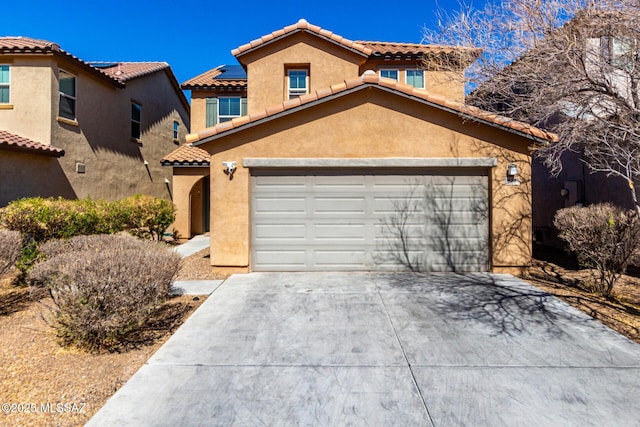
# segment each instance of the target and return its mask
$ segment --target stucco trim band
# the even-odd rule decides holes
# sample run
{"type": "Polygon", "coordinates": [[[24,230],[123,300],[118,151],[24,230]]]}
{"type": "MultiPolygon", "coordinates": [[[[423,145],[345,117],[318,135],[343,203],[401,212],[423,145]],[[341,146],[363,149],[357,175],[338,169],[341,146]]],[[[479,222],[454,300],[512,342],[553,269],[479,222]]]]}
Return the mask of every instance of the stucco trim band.
{"type": "Polygon", "coordinates": [[[243,158],[243,166],[247,168],[339,168],[345,167],[364,168],[369,167],[392,168],[440,167],[444,168],[459,167],[497,167],[497,158],[491,157],[484,157],[482,158],[243,158]]]}

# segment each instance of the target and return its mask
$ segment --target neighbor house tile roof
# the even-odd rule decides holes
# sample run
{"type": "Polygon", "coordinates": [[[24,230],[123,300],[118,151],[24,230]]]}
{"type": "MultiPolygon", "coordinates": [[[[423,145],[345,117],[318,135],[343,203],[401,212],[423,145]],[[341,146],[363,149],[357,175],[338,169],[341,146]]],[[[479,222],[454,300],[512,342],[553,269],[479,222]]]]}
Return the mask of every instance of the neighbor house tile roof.
{"type": "Polygon", "coordinates": [[[295,24],[293,24],[263,36],[258,39],[254,40],[235,49],[231,52],[234,56],[238,56],[254,49],[257,47],[292,33],[300,31],[309,31],[359,53],[365,56],[369,56],[373,53],[372,49],[361,44],[350,40],[318,26],[308,23],[305,19],[301,19],[295,24]]]}
{"type": "Polygon", "coordinates": [[[532,137],[556,142],[558,136],[525,123],[484,111],[476,107],[470,106],[460,102],[447,99],[443,96],[435,94],[389,79],[381,77],[373,71],[367,71],[360,77],[346,80],[329,88],[310,93],[267,108],[205,129],[195,133],[187,135],[187,142],[193,143],[240,128],[297,108],[352,90],[362,89],[367,86],[372,86],[393,91],[402,95],[420,100],[436,107],[450,111],[473,120],[483,122],[520,133],[532,137]]]}
{"type": "Polygon", "coordinates": [[[186,90],[202,88],[225,87],[234,87],[243,88],[247,86],[247,78],[224,78],[226,65],[221,65],[213,69],[207,71],[181,84],[181,88],[186,90]]]}
{"type": "Polygon", "coordinates": [[[209,165],[210,161],[210,154],[206,151],[200,148],[192,146],[191,144],[184,144],[160,160],[163,166],[200,166],[209,165]]]}
{"type": "Polygon", "coordinates": [[[119,87],[123,87],[123,83],[114,78],[103,73],[88,63],[60,48],[59,44],[49,41],[20,36],[7,36],[5,37],[0,37],[0,54],[26,54],[55,55],[60,56],[80,66],[89,72],[111,82],[119,87]]]}
{"type": "Polygon", "coordinates": [[[31,140],[2,130],[0,130],[0,149],[6,149],[18,151],[25,151],[48,156],[60,157],[64,155],[64,150],[37,142],[31,140]]]}
{"type": "Polygon", "coordinates": [[[125,82],[130,80],[170,68],[169,64],[165,62],[91,62],[90,65],[98,69],[103,73],[121,82],[125,82]]]}

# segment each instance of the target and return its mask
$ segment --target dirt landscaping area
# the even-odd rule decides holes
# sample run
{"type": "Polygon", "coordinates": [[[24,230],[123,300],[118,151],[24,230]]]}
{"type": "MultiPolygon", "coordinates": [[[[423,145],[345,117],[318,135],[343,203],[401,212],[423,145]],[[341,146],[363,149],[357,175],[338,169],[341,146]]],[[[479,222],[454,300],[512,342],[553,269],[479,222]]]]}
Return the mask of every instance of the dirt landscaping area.
{"type": "MultiPolygon", "coordinates": [[[[54,331],[42,318],[47,312],[47,298],[37,302],[32,299],[28,288],[14,286],[12,277],[0,280],[0,364],[2,368],[0,375],[0,402],[3,406],[0,415],[0,425],[23,426],[82,426],[102,407],[109,397],[125,383],[189,316],[203,301],[205,297],[179,296],[169,299],[147,329],[134,338],[127,349],[120,352],[92,354],[77,349],[60,347],[54,331]]],[[[208,270],[208,250],[186,259],[179,273],[179,279],[203,279],[203,270],[208,270]]]]}
{"type": "MultiPolygon", "coordinates": [[[[28,288],[12,286],[11,280],[5,279],[0,282],[0,363],[3,367],[0,379],[0,403],[5,405],[0,416],[0,425],[25,426],[75,426],[84,424],[106,401],[112,394],[132,376],[172,333],[203,301],[204,297],[181,296],[170,299],[149,328],[139,335],[126,351],[115,353],[91,354],[75,349],[64,349],[59,346],[53,329],[43,321],[42,314],[46,312],[46,299],[36,303],[31,299],[28,288]]],[[[580,281],[588,275],[566,262],[559,262],[562,266],[547,260],[537,260],[524,279],[587,313],[640,344],[640,278],[626,275],[616,287],[612,298],[603,298],[587,292],[580,281]]],[[[213,279],[209,265],[208,248],[186,259],[177,279],[213,279]]],[[[550,257],[558,262],[558,257],[550,257]]]]}

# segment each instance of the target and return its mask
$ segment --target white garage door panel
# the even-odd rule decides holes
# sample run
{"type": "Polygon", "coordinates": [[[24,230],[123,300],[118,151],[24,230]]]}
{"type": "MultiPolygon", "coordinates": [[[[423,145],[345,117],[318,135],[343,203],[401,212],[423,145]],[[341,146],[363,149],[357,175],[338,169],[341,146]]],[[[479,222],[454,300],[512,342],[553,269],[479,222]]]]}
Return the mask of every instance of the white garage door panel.
{"type": "Polygon", "coordinates": [[[488,267],[488,196],[486,171],[433,171],[416,175],[409,175],[402,171],[356,170],[345,171],[317,171],[304,175],[294,171],[282,171],[252,170],[252,267],[253,271],[304,270],[405,270],[409,263],[425,271],[486,271],[488,267]]]}

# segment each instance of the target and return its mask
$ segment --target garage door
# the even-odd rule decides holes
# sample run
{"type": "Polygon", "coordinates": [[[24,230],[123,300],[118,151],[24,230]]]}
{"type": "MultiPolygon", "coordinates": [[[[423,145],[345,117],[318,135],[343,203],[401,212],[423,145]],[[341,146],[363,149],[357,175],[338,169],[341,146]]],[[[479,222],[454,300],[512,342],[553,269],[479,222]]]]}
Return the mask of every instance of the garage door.
{"type": "Polygon", "coordinates": [[[488,182],[486,170],[446,170],[411,173],[389,170],[323,170],[309,171],[254,169],[252,173],[252,271],[410,270],[421,271],[486,271],[488,267],[488,182]]]}

